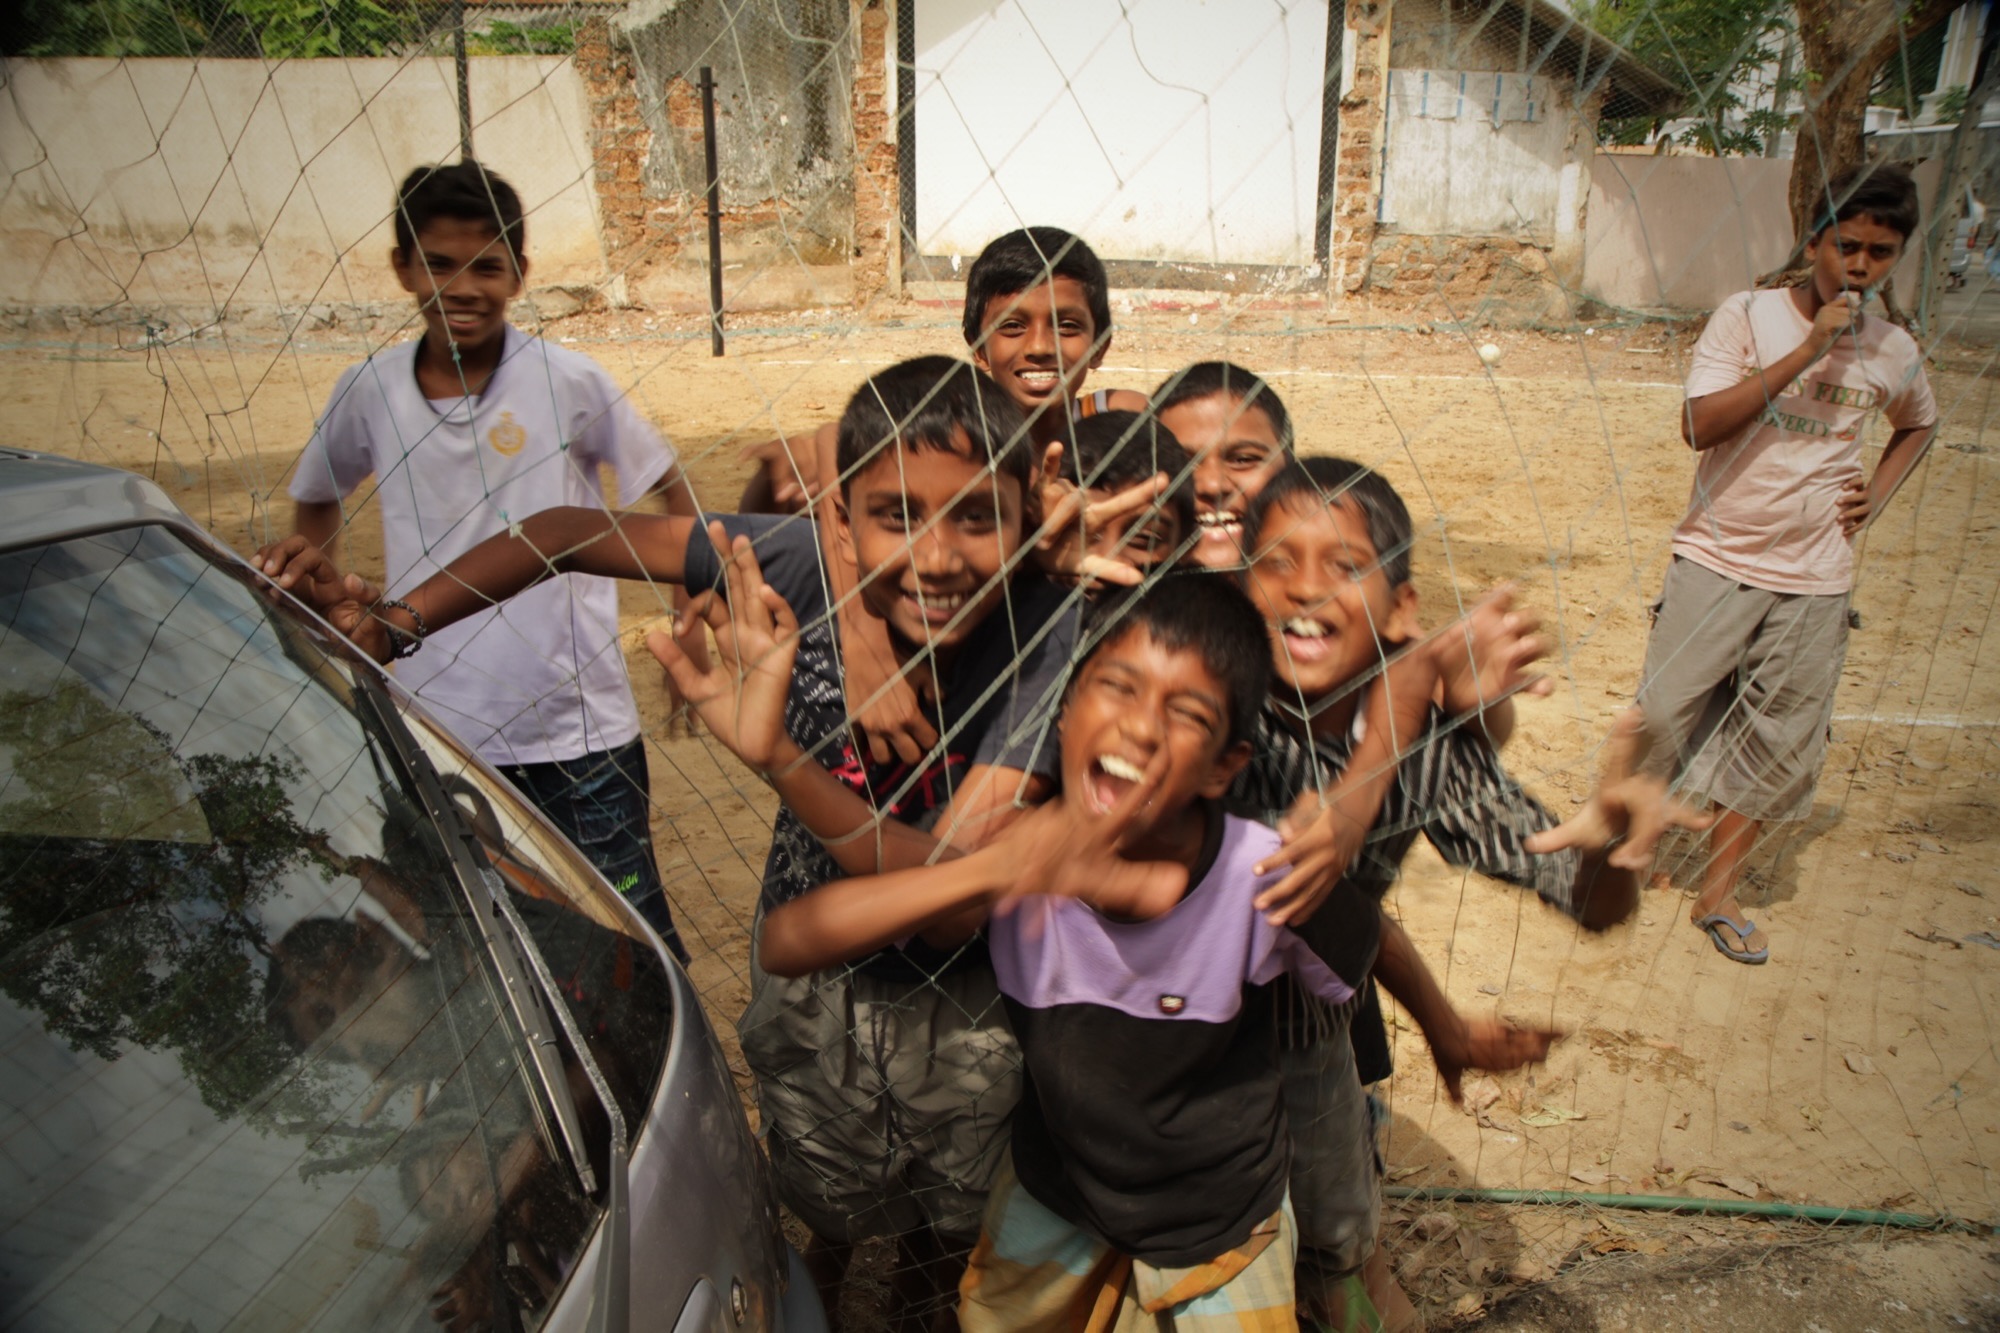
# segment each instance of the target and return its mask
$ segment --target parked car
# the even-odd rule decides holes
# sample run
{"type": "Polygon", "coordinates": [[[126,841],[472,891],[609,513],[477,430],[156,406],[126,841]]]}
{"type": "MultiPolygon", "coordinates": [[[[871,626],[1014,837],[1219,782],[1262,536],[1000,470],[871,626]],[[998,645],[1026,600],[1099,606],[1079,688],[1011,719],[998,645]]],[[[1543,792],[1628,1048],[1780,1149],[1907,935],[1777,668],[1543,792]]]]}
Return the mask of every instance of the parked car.
{"type": "Polygon", "coordinates": [[[0,1327],[193,1331],[272,1328],[814,1330],[825,1327],[813,1287],[779,1232],[773,1193],[718,1046],[686,977],[637,915],[536,812],[331,632],[131,473],[0,449],[0,1146],[0,1327]]]}

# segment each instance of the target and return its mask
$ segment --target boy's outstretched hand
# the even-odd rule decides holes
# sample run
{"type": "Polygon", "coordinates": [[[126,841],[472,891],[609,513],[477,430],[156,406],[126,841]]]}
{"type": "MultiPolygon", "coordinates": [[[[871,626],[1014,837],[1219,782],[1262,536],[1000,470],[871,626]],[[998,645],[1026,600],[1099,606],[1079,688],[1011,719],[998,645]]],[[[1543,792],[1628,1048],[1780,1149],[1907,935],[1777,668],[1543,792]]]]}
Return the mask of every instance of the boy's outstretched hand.
{"type": "Polygon", "coordinates": [[[710,523],[708,533],[718,549],[728,551],[724,566],[727,600],[710,590],[691,601],[688,616],[708,625],[719,646],[715,662],[705,670],[693,663],[669,634],[659,629],[649,633],[645,643],[712,735],[756,771],[769,773],[787,739],[784,717],[798,636],[796,617],[781,595],[765,582],[748,537],[737,536],[732,545],[721,523],[710,523]]]}
{"type": "Polygon", "coordinates": [[[1326,793],[1308,789],[1277,826],[1281,846],[1253,870],[1260,875],[1282,868],[1290,872],[1257,897],[1253,906],[1274,926],[1298,925],[1308,920],[1323,903],[1360,852],[1380,810],[1381,797],[1360,784],[1341,781],[1326,793]]]}
{"type": "Polygon", "coordinates": [[[1112,916],[1140,920],[1154,919],[1171,909],[1185,894],[1189,869],[1180,863],[1130,860],[1125,856],[1167,769],[1168,750],[1159,746],[1140,779],[1107,813],[1091,814],[1076,800],[1057,797],[1017,818],[986,851],[1004,858],[1019,871],[1014,880],[1020,890],[996,902],[995,910],[1004,911],[1019,898],[1032,895],[1072,897],[1112,916]]]}
{"type": "Polygon", "coordinates": [[[1609,852],[1605,859],[1612,867],[1637,873],[1649,868],[1659,841],[1669,827],[1700,831],[1714,823],[1714,815],[1699,812],[1669,796],[1666,780],[1637,772],[1650,746],[1643,712],[1635,706],[1620,714],[1607,741],[1605,766],[1597,786],[1574,816],[1554,828],[1528,837],[1523,844],[1530,853],[1545,854],[1573,847],[1588,853],[1609,852]]]}
{"type": "Polygon", "coordinates": [[[1441,1036],[1425,1033],[1437,1070],[1454,1104],[1463,1103],[1462,1082],[1467,1069],[1499,1074],[1545,1060],[1553,1043],[1566,1035],[1562,1030],[1515,1026],[1501,1019],[1464,1019],[1452,1025],[1453,1030],[1441,1036]]]}
{"type": "Polygon", "coordinates": [[[1129,561],[1089,553],[1090,532],[1115,518],[1138,511],[1154,503],[1169,488],[1170,480],[1162,473],[1100,501],[1090,502],[1088,492],[1062,475],[1063,446],[1059,442],[1048,445],[1036,486],[1042,520],[1034,550],[1037,565],[1049,576],[1072,584],[1087,580],[1134,587],[1144,580],[1144,571],[1129,561]]]}
{"type": "Polygon", "coordinates": [[[1539,637],[1540,618],[1529,609],[1515,607],[1516,589],[1512,584],[1500,584],[1479,601],[1459,620],[1439,631],[1432,642],[1441,684],[1441,706],[1454,717],[1472,714],[1520,692],[1542,695],[1549,694],[1553,684],[1545,677],[1530,675],[1526,668],[1547,654],[1547,643],[1539,637]]]}
{"type": "Polygon", "coordinates": [[[343,574],[329,556],[303,536],[296,534],[261,548],[253,555],[252,564],[316,612],[320,617],[377,662],[389,662],[393,646],[381,622],[371,613],[382,597],[381,589],[354,574],[343,574]]]}

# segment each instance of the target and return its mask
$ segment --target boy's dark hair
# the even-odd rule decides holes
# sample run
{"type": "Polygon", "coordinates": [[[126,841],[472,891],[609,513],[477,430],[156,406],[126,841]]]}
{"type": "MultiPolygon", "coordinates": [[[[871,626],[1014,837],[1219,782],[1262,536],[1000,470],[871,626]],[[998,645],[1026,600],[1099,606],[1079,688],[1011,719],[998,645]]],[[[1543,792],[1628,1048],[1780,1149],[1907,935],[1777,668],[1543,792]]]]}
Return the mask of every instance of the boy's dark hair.
{"type": "Polygon", "coordinates": [[[1084,624],[1083,649],[1072,680],[1101,648],[1135,629],[1144,628],[1163,649],[1195,652],[1224,691],[1228,732],[1225,747],[1253,740],[1260,708],[1270,687],[1272,654],[1265,621],[1233,577],[1202,571],[1172,573],[1140,587],[1107,595],[1092,603],[1084,624]]]}
{"type": "Polygon", "coordinates": [[[371,969],[381,960],[381,941],[347,918],[311,917],[297,922],[273,948],[264,982],[264,1003],[268,1026],[287,1046],[302,1053],[338,1018],[334,997],[341,976],[355,966],[371,969]],[[310,1026],[308,1031],[299,1027],[301,1019],[310,1026]]]}
{"type": "Polygon", "coordinates": [[[1309,507],[1341,503],[1354,505],[1363,516],[1369,538],[1392,590],[1410,581],[1412,570],[1413,523],[1403,499],[1384,477],[1356,461],[1323,456],[1297,459],[1273,476],[1249,505],[1243,519],[1243,545],[1254,561],[1272,513],[1280,509],[1295,513],[1309,507]]]}
{"type": "Polygon", "coordinates": [[[1094,340],[1100,347],[1108,340],[1112,325],[1107,274],[1099,257],[1081,238],[1056,226],[1034,226],[1010,232],[990,242],[975,260],[967,274],[962,324],[967,346],[978,346],[985,328],[987,308],[995,298],[1016,296],[1060,276],[1072,279],[1084,287],[1094,326],[1094,340]]]}
{"type": "Polygon", "coordinates": [[[418,167],[406,176],[399,188],[394,217],[395,248],[406,257],[415,256],[418,236],[433,219],[442,218],[489,224],[507,245],[517,264],[525,253],[525,220],[519,195],[510,184],[469,157],[453,164],[418,167]]]}
{"type": "Polygon", "coordinates": [[[1196,529],[1195,507],[1185,449],[1174,435],[1158,422],[1153,412],[1106,411],[1083,419],[1073,425],[1070,476],[1082,488],[1118,491],[1146,482],[1161,472],[1173,480],[1170,489],[1160,498],[1160,507],[1176,516],[1183,540],[1191,539],[1196,529]]]}
{"type": "Polygon", "coordinates": [[[1013,479],[1022,489],[1025,515],[1030,515],[1036,492],[1032,484],[1035,461],[1022,411],[989,377],[968,363],[934,354],[905,361],[869,377],[849,402],[838,424],[837,458],[842,495],[846,495],[856,474],[887,446],[898,443],[909,451],[939,450],[963,455],[987,465],[996,476],[1013,479]],[[969,453],[957,440],[961,431],[969,444],[969,453]]]}
{"type": "Polygon", "coordinates": [[[1921,226],[1921,210],[1918,192],[1911,173],[1899,164],[1875,163],[1853,167],[1830,180],[1817,211],[1811,239],[1817,241],[1829,227],[1864,216],[1884,227],[1899,233],[1906,242],[1921,226]]]}
{"type": "Polygon", "coordinates": [[[1292,454],[1296,446],[1291,418],[1280,396],[1263,378],[1238,365],[1224,361],[1205,361],[1196,363],[1170,376],[1152,395],[1150,401],[1155,412],[1164,412],[1177,405],[1219,395],[1237,400],[1245,408],[1253,407],[1265,413],[1285,454],[1292,454]]]}

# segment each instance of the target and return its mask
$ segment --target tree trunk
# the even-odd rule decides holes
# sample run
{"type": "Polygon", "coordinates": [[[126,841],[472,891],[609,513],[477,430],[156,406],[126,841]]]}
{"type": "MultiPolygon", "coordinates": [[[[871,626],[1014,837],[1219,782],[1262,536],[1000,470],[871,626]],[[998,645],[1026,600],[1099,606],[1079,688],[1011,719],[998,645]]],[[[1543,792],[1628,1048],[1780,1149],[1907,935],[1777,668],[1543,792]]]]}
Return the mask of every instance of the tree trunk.
{"type": "Polygon", "coordinates": [[[1801,65],[1807,79],[1788,192],[1796,245],[1784,266],[1759,280],[1759,286],[1798,286],[1803,280],[1801,258],[1812,221],[1826,210],[1826,181],[1865,160],[1864,119],[1872,84],[1884,64],[1909,39],[1946,18],[1963,0],[1797,0],[1801,65]]]}

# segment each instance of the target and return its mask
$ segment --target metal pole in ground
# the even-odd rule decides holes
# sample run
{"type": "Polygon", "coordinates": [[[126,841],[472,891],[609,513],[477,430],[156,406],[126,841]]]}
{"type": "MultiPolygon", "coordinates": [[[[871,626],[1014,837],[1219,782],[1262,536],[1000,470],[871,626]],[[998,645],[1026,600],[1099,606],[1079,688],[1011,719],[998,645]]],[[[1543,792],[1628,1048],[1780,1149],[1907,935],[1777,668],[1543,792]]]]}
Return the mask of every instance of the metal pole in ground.
{"type": "Polygon", "coordinates": [[[712,67],[702,66],[699,71],[699,87],[702,110],[706,169],[706,190],[708,225],[709,295],[712,357],[724,356],[722,273],[720,235],[719,185],[712,67]]]}
{"type": "Polygon", "coordinates": [[[469,67],[466,42],[464,0],[452,0],[449,15],[453,31],[453,48],[461,142],[461,157],[468,160],[473,158],[472,121],[469,91],[469,67]]]}

